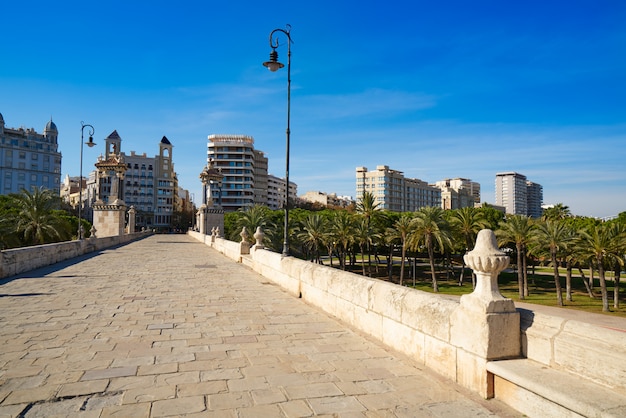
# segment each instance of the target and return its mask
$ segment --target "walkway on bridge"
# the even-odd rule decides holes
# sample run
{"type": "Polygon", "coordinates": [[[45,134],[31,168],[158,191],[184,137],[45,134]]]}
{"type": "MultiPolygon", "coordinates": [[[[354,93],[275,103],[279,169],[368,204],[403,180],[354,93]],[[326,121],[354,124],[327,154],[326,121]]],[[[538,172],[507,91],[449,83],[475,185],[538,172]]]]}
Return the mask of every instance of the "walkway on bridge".
{"type": "Polygon", "coordinates": [[[486,401],[421,367],[268,283],[264,278],[185,235],[154,235],[137,242],[0,281],[0,417],[164,417],[168,416],[227,417],[296,417],[319,416],[360,417],[511,417],[519,415],[495,399],[486,401]]]}

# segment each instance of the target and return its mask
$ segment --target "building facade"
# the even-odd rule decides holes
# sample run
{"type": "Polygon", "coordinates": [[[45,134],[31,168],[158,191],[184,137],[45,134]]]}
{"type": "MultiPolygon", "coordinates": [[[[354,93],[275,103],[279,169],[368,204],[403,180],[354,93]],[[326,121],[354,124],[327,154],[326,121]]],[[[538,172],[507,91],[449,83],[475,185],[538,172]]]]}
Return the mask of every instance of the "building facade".
{"type": "Polygon", "coordinates": [[[224,175],[220,189],[211,191],[222,195],[212,197],[216,201],[220,198],[223,210],[227,212],[237,211],[241,208],[248,208],[254,206],[255,196],[254,178],[255,174],[254,166],[255,160],[254,140],[251,136],[241,135],[217,135],[213,134],[208,136],[207,163],[213,161],[214,167],[224,175]]]}
{"type": "Polygon", "coordinates": [[[526,181],[527,199],[527,213],[529,217],[536,218],[541,218],[543,211],[543,189],[541,185],[530,181],[526,181]]]}
{"type": "Polygon", "coordinates": [[[18,193],[23,189],[30,191],[34,188],[42,187],[53,191],[59,195],[61,184],[61,154],[58,150],[58,130],[52,119],[47,123],[42,134],[38,133],[32,128],[27,129],[21,128],[7,128],[2,114],[0,114],[0,194],[18,193]]]}
{"type": "MultiPolygon", "coordinates": [[[[122,139],[115,129],[105,140],[107,152],[119,154],[126,167],[122,184],[123,189],[120,194],[126,206],[136,208],[136,229],[147,228],[152,229],[167,230],[171,227],[174,213],[179,208],[188,205],[177,200],[181,194],[179,190],[177,175],[174,169],[173,156],[173,146],[165,135],[159,143],[159,154],[149,158],[146,153],[139,154],[132,150],[129,155],[121,151],[122,139]]],[[[92,189],[99,186],[101,196],[105,199],[111,193],[110,186],[112,179],[108,178],[97,179],[96,172],[91,172],[87,181],[87,193],[89,206],[93,206],[96,194],[92,189]]]]}
{"type": "MultiPolygon", "coordinates": [[[[286,182],[284,178],[280,178],[270,174],[267,177],[267,205],[270,209],[275,210],[281,209],[285,207],[286,195],[285,196],[286,182]]],[[[297,197],[297,185],[290,181],[289,187],[290,207],[292,207],[297,197]]]]}
{"type": "Polygon", "coordinates": [[[459,209],[465,207],[473,207],[480,203],[480,184],[464,178],[456,178],[452,179],[446,179],[437,182],[433,185],[441,190],[441,196],[442,208],[445,210],[459,209]]]}
{"type": "Polygon", "coordinates": [[[378,204],[379,209],[388,210],[398,212],[411,212],[416,211],[423,207],[432,207],[441,205],[441,190],[421,180],[408,178],[404,176],[403,172],[391,169],[385,165],[378,165],[374,171],[368,171],[367,167],[356,167],[356,192],[357,200],[366,192],[372,193],[378,204]]]}
{"type": "MultiPolygon", "coordinates": [[[[212,134],[208,137],[207,156],[207,166],[212,162],[213,166],[220,171],[223,176],[221,187],[212,189],[213,200],[221,200],[221,206],[225,212],[231,212],[251,207],[255,205],[265,205],[272,209],[284,208],[285,192],[285,180],[268,174],[268,160],[263,152],[254,148],[254,138],[246,135],[212,134]]],[[[296,183],[290,182],[290,197],[294,200],[297,190],[296,183]]]]}
{"type": "Polygon", "coordinates": [[[329,194],[318,191],[309,191],[299,197],[300,200],[312,203],[316,203],[328,207],[338,207],[345,208],[356,202],[350,197],[348,196],[339,196],[335,193],[331,193],[329,194]]]}
{"type": "Polygon", "coordinates": [[[542,215],[543,193],[542,186],[527,180],[526,176],[515,172],[504,172],[496,174],[495,183],[495,204],[504,207],[507,214],[513,214],[524,215],[538,218],[542,215]]]}

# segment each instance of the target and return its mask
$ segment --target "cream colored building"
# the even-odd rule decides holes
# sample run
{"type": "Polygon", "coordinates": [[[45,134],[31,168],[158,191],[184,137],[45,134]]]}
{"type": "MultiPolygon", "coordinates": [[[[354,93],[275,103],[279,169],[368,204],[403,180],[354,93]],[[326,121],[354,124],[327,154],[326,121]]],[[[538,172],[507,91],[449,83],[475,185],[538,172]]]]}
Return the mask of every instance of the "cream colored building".
{"type": "MultiPolygon", "coordinates": [[[[273,210],[284,208],[286,197],[285,193],[286,187],[285,179],[270,174],[267,177],[267,206],[273,210]]],[[[290,181],[289,188],[290,206],[291,208],[297,197],[297,185],[290,181]]]]}
{"type": "Polygon", "coordinates": [[[457,209],[465,207],[473,207],[480,203],[480,184],[464,178],[456,178],[452,179],[445,179],[437,182],[433,185],[441,190],[441,198],[442,208],[445,210],[457,209]]]}
{"type": "Polygon", "coordinates": [[[343,207],[347,207],[354,202],[352,198],[344,196],[338,196],[334,193],[329,194],[318,191],[309,191],[299,197],[301,200],[313,203],[317,203],[327,207],[330,206],[343,207]]]}
{"type": "Polygon", "coordinates": [[[373,194],[380,209],[398,212],[411,212],[416,211],[423,207],[433,207],[441,205],[441,190],[419,179],[405,178],[403,172],[391,169],[385,165],[378,165],[374,171],[368,171],[367,167],[356,167],[356,192],[357,200],[365,192],[369,192],[373,194]]]}

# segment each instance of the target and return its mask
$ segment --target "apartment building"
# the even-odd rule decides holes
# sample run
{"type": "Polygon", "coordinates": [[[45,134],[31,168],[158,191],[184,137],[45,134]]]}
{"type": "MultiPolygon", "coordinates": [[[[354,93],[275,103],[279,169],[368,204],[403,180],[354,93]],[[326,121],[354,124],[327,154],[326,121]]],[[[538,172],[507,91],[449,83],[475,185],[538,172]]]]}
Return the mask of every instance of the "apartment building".
{"type": "MultiPolygon", "coordinates": [[[[121,195],[126,206],[132,206],[137,210],[136,221],[136,228],[144,227],[162,230],[167,230],[171,227],[174,211],[181,207],[182,203],[178,202],[179,190],[177,175],[174,169],[173,156],[173,145],[164,135],[159,143],[159,154],[150,158],[145,152],[140,154],[132,150],[129,154],[121,151],[122,138],[115,129],[105,140],[106,153],[118,154],[126,167],[122,184],[123,188],[121,195]]],[[[96,171],[90,173],[87,182],[87,205],[91,208],[96,198],[95,188],[99,186],[101,199],[106,203],[110,190],[112,179],[106,178],[96,179],[96,171]]],[[[86,211],[89,217],[90,211],[86,211]]]]}
{"type": "Polygon", "coordinates": [[[452,179],[445,179],[437,182],[433,185],[441,190],[442,209],[447,210],[458,209],[465,207],[473,207],[477,204],[479,204],[481,199],[480,192],[480,184],[464,178],[456,178],[452,179]]]}
{"type": "MultiPolygon", "coordinates": [[[[248,208],[257,205],[265,205],[273,209],[278,209],[284,207],[285,195],[285,180],[268,174],[268,160],[263,152],[254,148],[254,138],[246,135],[220,134],[212,134],[208,136],[207,157],[207,163],[213,161],[213,166],[223,174],[222,187],[212,190],[214,201],[218,201],[221,192],[222,209],[226,212],[230,212],[248,208]]],[[[297,185],[290,181],[289,193],[291,199],[295,198],[297,190],[297,185]]]]}
{"type": "MultiPolygon", "coordinates": [[[[267,206],[273,210],[281,209],[285,207],[286,195],[285,196],[286,184],[285,179],[269,174],[267,177],[267,206]]],[[[289,184],[289,188],[290,208],[297,197],[297,185],[290,181],[289,184]]]]}
{"type": "Polygon", "coordinates": [[[299,197],[300,200],[319,204],[328,207],[328,206],[341,207],[345,208],[349,206],[355,202],[351,197],[347,196],[339,196],[335,193],[331,193],[329,194],[318,191],[309,191],[299,197]]]}
{"type": "Polygon", "coordinates": [[[38,133],[32,128],[27,129],[21,128],[7,128],[2,114],[0,114],[0,194],[18,193],[23,189],[30,191],[34,188],[44,187],[59,194],[61,185],[61,154],[58,150],[58,130],[52,119],[47,123],[42,134],[38,133]]]}
{"type": "Polygon", "coordinates": [[[541,185],[528,180],[526,183],[527,197],[527,212],[528,216],[535,218],[541,218],[543,211],[543,189],[541,185]]]}
{"type": "Polygon", "coordinates": [[[356,167],[356,192],[357,200],[365,192],[369,192],[373,194],[380,209],[388,210],[398,212],[409,212],[416,211],[423,207],[441,206],[441,190],[419,179],[405,178],[403,172],[391,169],[385,165],[378,165],[375,170],[370,171],[365,167],[356,167]]]}
{"type": "Polygon", "coordinates": [[[527,180],[526,176],[515,172],[503,172],[496,174],[495,183],[495,204],[504,207],[507,214],[516,214],[529,216],[537,218],[542,215],[543,193],[542,186],[536,183],[527,180]]]}

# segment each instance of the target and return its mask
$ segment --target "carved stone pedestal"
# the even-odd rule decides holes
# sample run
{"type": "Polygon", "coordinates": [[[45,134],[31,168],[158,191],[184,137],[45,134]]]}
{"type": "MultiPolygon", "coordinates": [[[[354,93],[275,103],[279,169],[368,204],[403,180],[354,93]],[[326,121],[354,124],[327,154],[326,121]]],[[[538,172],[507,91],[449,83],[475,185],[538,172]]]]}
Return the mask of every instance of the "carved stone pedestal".
{"type": "Polygon", "coordinates": [[[520,317],[512,300],[504,297],[500,294],[497,281],[499,273],[509,265],[509,256],[499,251],[494,233],[490,230],[483,230],[479,232],[474,250],[464,256],[465,262],[476,272],[477,282],[474,292],[461,297],[460,304],[452,316],[451,342],[461,348],[457,358],[458,365],[457,370],[464,375],[456,379],[469,388],[476,389],[485,397],[492,396],[492,386],[485,366],[487,361],[520,357],[521,352],[520,333],[520,317]]]}

